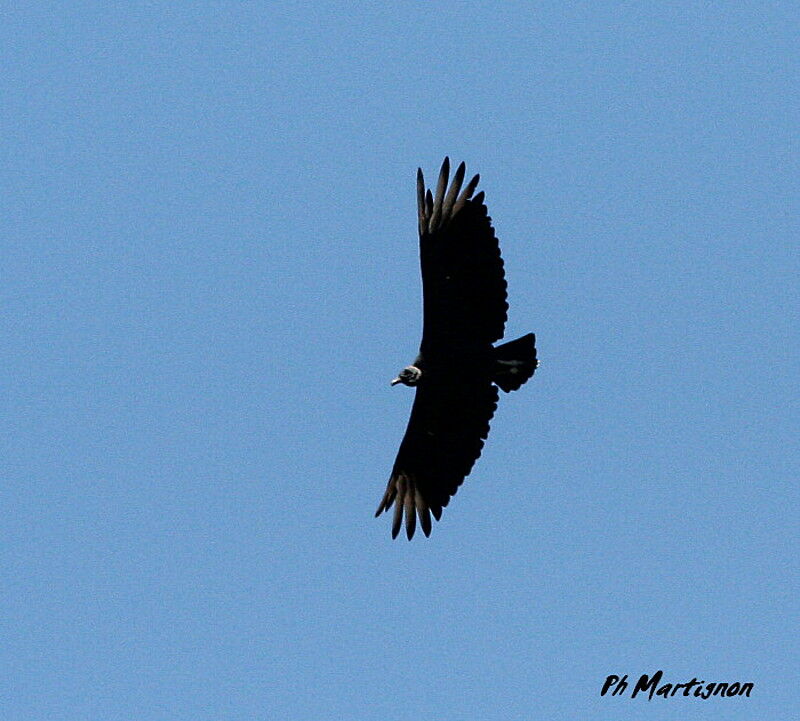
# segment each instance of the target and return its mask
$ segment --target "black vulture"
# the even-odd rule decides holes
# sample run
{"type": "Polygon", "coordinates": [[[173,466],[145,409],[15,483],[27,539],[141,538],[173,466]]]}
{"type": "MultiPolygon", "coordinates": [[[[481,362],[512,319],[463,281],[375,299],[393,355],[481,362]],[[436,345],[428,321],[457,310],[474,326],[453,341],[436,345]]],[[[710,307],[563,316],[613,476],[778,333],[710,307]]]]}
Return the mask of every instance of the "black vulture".
{"type": "Polygon", "coordinates": [[[431,514],[437,520],[480,455],[498,400],[498,387],[506,393],[521,387],[534,373],[538,365],[534,333],[494,347],[493,343],[503,338],[508,307],[503,262],[482,192],[472,197],[479,181],[478,174],[461,191],[466,165],[461,162],[448,189],[449,159],[444,159],[434,197],[425,187],[422,169],[417,170],[417,192],[423,303],[423,332],[418,357],[391,382],[415,387],[415,397],[408,425],[397,455],[385,493],[376,512],[376,517],[394,505],[392,537],[397,538],[404,517],[408,540],[413,537],[418,517],[425,536],[431,535],[431,514]]]}

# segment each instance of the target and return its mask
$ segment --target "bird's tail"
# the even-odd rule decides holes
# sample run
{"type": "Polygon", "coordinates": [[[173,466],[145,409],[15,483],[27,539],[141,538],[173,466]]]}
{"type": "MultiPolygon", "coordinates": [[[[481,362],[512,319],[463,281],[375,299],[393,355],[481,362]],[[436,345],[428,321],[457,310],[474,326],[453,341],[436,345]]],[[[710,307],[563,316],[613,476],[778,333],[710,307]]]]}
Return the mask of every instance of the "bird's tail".
{"type": "Polygon", "coordinates": [[[495,369],[493,382],[507,393],[520,388],[526,381],[532,377],[538,365],[535,336],[532,332],[515,340],[499,345],[494,350],[495,356],[495,369]]]}

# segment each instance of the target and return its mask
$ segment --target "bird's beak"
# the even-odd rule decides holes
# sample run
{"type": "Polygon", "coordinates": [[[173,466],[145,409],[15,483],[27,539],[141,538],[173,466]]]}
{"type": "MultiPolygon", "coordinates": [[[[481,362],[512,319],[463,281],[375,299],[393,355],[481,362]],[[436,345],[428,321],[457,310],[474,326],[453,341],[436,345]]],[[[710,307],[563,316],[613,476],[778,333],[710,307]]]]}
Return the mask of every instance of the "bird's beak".
{"type": "Polygon", "coordinates": [[[390,381],[390,385],[393,386],[394,386],[402,382],[400,378],[401,377],[397,377],[390,381]]]}

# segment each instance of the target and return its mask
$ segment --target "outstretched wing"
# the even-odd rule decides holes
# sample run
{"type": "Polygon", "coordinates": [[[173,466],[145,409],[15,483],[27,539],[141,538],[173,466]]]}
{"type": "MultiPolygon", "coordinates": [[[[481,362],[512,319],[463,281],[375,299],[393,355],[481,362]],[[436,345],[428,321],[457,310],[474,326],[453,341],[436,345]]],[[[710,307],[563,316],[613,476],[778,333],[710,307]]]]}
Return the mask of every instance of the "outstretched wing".
{"type": "Polygon", "coordinates": [[[397,456],[387,488],[375,515],[379,515],[395,504],[392,537],[397,538],[405,514],[406,534],[410,540],[415,532],[417,517],[426,536],[431,533],[431,514],[439,521],[442,511],[470,471],[480,454],[489,431],[489,423],[497,407],[498,391],[487,379],[485,383],[470,383],[459,377],[451,376],[422,384],[417,388],[409,422],[397,456]]]}
{"type": "Polygon", "coordinates": [[[508,307],[503,264],[497,239],[485,206],[483,191],[472,197],[479,180],[477,174],[461,192],[466,164],[460,163],[448,188],[449,158],[444,159],[434,197],[425,187],[422,171],[418,169],[417,184],[421,269],[423,289],[424,321],[421,349],[422,355],[487,346],[503,337],[508,307]]]}

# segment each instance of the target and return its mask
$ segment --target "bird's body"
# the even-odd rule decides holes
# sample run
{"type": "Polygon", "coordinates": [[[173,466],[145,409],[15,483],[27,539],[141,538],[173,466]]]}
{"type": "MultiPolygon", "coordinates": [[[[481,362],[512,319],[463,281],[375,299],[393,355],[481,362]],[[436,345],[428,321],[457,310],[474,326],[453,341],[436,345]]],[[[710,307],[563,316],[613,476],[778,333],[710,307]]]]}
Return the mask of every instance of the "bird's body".
{"type": "Polygon", "coordinates": [[[480,177],[476,175],[461,192],[465,166],[461,163],[448,190],[449,160],[445,157],[434,198],[430,190],[425,191],[422,170],[418,171],[417,186],[421,268],[424,300],[422,340],[418,357],[392,382],[417,387],[409,422],[385,492],[375,516],[395,505],[392,534],[397,537],[404,517],[408,539],[412,538],[418,517],[425,536],[431,533],[431,515],[438,519],[481,453],[498,400],[498,386],[507,393],[518,388],[532,376],[538,364],[533,333],[496,347],[492,345],[503,337],[507,309],[505,277],[498,244],[481,193],[472,197],[480,177]]]}

